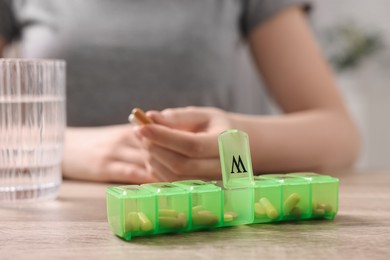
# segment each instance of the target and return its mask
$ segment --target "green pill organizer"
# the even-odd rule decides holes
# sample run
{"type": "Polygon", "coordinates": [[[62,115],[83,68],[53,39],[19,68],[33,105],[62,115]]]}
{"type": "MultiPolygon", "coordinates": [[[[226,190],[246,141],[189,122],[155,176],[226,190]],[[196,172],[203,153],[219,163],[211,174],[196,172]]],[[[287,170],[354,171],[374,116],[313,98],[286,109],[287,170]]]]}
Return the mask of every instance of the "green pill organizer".
{"type": "Polygon", "coordinates": [[[299,178],[292,176],[284,174],[266,174],[261,177],[274,180],[282,184],[282,200],[281,220],[287,220],[306,219],[311,217],[311,210],[310,205],[311,199],[310,188],[311,190],[310,181],[304,178],[299,178]]]}
{"type": "Polygon", "coordinates": [[[310,206],[311,213],[310,218],[320,218],[333,219],[337,213],[338,209],[338,189],[339,183],[338,179],[331,177],[332,176],[321,175],[314,173],[291,173],[287,175],[290,176],[302,178],[310,182],[311,190],[310,188],[311,197],[310,206]]]}
{"type": "Polygon", "coordinates": [[[190,215],[189,221],[191,230],[196,230],[200,229],[218,227],[222,225],[223,221],[223,214],[222,195],[221,188],[209,183],[203,181],[197,180],[187,180],[183,181],[179,181],[172,183],[188,192],[189,201],[190,215]]]}
{"type": "Polygon", "coordinates": [[[282,221],[308,219],[333,219],[338,212],[338,179],[333,177],[309,172],[253,176],[248,137],[246,133],[238,130],[227,130],[219,135],[218,141],[220,154],[223,181],[216,181],[206,182],[199,180],[191,180],[134,185],[110,187],[106,189],[108,223],[113,233],[127,241],[134,237],[176,232],[184,232],[247,224],[265,223],[282,221]]]}

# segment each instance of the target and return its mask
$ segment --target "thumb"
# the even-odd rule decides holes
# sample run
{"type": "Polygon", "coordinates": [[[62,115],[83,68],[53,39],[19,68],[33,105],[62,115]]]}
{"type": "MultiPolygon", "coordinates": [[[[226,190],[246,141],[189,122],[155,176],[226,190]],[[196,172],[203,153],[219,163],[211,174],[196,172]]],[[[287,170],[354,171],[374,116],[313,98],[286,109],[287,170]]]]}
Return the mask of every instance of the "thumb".
{"type": "Polygon", "coordinates": [[[160,112],[158,111],[148,111],[147,115],[156,123],[172,128],[194,132],[197,132],[205,126],[208,122],[208,118],[207,114],[202,111],[194,107],[187,107],[185,108],[174,108],[166,109],[160,112]]]}

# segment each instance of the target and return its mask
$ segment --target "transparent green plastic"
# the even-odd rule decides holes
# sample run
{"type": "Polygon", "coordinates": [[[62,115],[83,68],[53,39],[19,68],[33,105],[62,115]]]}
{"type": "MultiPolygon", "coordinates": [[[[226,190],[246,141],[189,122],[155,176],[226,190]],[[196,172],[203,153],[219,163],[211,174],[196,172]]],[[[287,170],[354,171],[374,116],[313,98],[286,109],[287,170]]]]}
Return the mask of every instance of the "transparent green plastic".
{"type": "Polygon", "coordinates": [[[198,180],[188,180],[171,183],[167,182],[113,187],[107,189],[107,214],[110,227],[115,234],[128,240],[135,236],[174,232],[179,232],[256,223],[262,223],[313,218],[322,218],[333,219],[338,212],[338,179],[328,176],[311,173],[269,174],[253,177],[248,135],[244,132],[235,129],[222,132],[218,137],[218,141],[223,182],[219,181],[206,182],[198,180]]]}
{"type": "Polygon", "coordinates": [[[159,183],[143,184],[140,186],[156,194],[157,200],[157,210],[158,214],[157,223],[157,233],[177,232],[189,230],[190,226],[189,223],[190,195],[189,191],[179,187],[171,183],[163,182],[159,183]]]}
{"type": "Polygon", "coordinates": [[[244,132],[233,129],[222,132],[218,137],[219,151],[223,182],[218,181],[213,183],[223,188],[223,203],[224,213],[222,226],[230,226],[253,223],[254,215],[253,201],[254,199],[254,184],[252,167],[249,143],[248,135],[244,132]]]}
{"type": "Polygon", "coordinates": [[[137,185],[126,185],[128,186],[111,187],[107,189],[107,212],[108,220],[111,230],[117,235],[129,241],[134,236],[142,236],[156,233],[156,202],[155,195],[151,192],[137,185]]]}
{"type": "Polygon", "coordinates": [[[197,230],[201,229],[214,228],[222,225],[223,221],[223,214],[222,193],[221,188],[214,185],[210,183],[198,180],[187,180],[183,181],[179,181],[172,183],[190,191],[190,202],[191,208],[189,225],[190,223],[190,230],[197,230]]]}
{"type": "Polygon", "coordinates": [[[254,192],[254,223],[264,223],[278,221],[282,218],[282,183],[276,180],[272,179],[265,178],[261,176],[254,176],[255,185],[254,192]]]}
{"type": "Polygon", "coordinates": [[[306,219],[311,217],[311,194],[310,181],[306,180],[307,179],[291,176],[284,174],[265,174],[267,175],[262,175],[262,177],[275,180],[282,184],[282,216],[281,220],[293,220],[306,219]]]}
{"type": "Polygon", "coordinates": [[[249,143],[248,136],[245,132],[233,129],[234,130],[227,130],[219,134],[218,138],[219,150],[222,174],[223,181],[223,185],[226,189],[239,188],[245,188],[254,184],[253,177],[252,165],[251,160],[249,143]]]}
{"type": "Polygon", "coordinates": [[[223,222],[221,226],[233,226],[253,223],[254,215],[254,210],[253,206],[254,200],[254,191],[253,187],[242,188],[232,189],[224,189],[222,181],[212,181],[212,183],[222,188],[223,200],[223,222]]]}
{"type": "Polygon", "coordinates": [[[127,240],[133,237],[172,232],[178,232],[237,225],[312,218],[318,218],[333,219],[338,212],[338,178],[310,173],[292,173],[290,174],[275,174],[256,176],[254,178],[255,183],[254,187],[226,189],[221,181],[206,182],[195,180],[170,183],[157,183],[138,186],[134,185],[107,188],[107,214],[110,227],[115,234],[127,240]],[[204,215],[198,218],[197,214],[204,215]],[[260,209],[256,203],[261,204],[260,209]],[[300,208],[297,212],[295,208],[300,208]]]}
{"type": "Polygon", "coordinates": [[[334,219],[337,213],[338,209],[338,198],[339,180],[336,178],[330,176],[322,175],[310,172],[305,172],[301,173],[291,173],[287,175],[292,176],[303,178],[311,183],[311,194],[312,202],[311,200],[312,210],[312,214],[311,218],[319,218],[334,219]]]}

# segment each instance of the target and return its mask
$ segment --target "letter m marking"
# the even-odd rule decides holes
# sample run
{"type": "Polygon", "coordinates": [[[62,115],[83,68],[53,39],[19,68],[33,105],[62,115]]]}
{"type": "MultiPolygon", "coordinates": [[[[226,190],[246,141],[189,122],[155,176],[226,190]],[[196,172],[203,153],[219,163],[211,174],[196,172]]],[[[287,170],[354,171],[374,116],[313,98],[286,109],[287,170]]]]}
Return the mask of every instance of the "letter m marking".
{"type": "Polygon", "coordinates": [[[238,156],[238,162],[236,159],[234,155],[233,156],[232,165],[231,169],[231,173],[235,173],[234,169],[236,168],[237,169],[237,173],[247,172],[240,156],[238,156]],[[241,169],[242,166],[242,171],[241,169]]]}

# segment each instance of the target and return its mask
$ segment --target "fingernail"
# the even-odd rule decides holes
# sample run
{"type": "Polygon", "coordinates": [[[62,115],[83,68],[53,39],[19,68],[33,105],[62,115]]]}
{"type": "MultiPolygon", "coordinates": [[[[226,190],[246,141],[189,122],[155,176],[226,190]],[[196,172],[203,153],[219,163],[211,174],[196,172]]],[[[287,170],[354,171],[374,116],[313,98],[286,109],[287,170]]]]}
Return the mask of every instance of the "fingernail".
{"type": "Polygon", "coordinates": [[[147,115],[151,117],[153,121],[158,122],[164,121],[164,117],[157,111],[149,111],[151,112],[147,115]]]}
{"type": "Polygon", "coordinates": [[[151,136],[151,132],[148,126],[139,126],[136,130],[135,128],[135,133],[141,136],[142,137],[149,137],[151,136]]]}
{"type": "Polygon", "coordinates": [[[133,131],[134,129],[134,134],[137,139],[141,141],[142,141],[142,137],[143,139],[142,135],[141,135],[139,130],[134,128],[133,131]]]}

